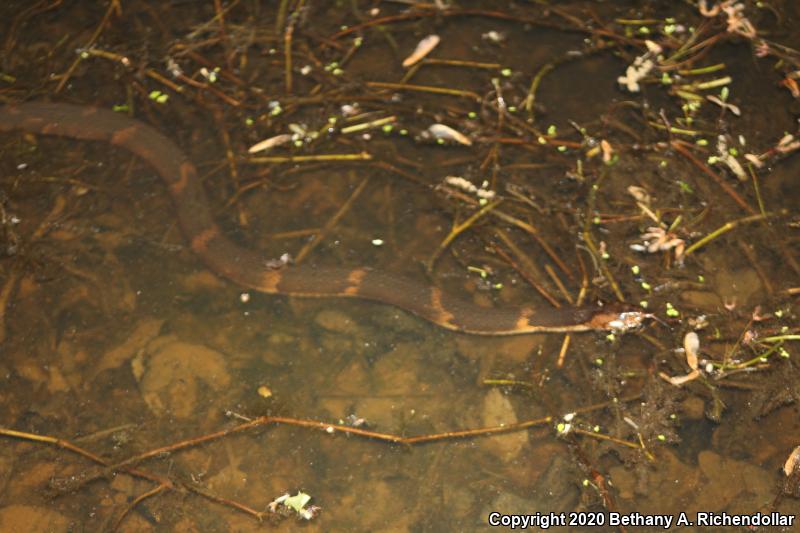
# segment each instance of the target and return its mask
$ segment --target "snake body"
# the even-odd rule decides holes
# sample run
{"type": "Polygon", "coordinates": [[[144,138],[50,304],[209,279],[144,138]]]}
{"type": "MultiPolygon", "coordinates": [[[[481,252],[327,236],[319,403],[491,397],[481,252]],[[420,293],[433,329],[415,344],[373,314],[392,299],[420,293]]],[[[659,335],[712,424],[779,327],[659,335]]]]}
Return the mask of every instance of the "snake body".
{"type": "Polygon", "coordinates": [[[130,151],[152,166],[164,181],[173,200],[180,227],[191,248],[214,273],[243,287],[266,293],[304,296],[361,298],[399,307],[447,329],[482,335],[509,335],[539,332],[575,332],[618,328],[621,317],[637,315],[615,306],[590,309],[561,308],[537,311],[532,307],[487,309],[433,287],[403,277],[366,268],[349,268],[294,265],[276,269],[265,255],[240,246],[224,235],[213,219],[209,203],[195,167],[180,148],[162,133],[140,121],[110,110],[62,103],[25,103],[0,107],[0,131],[19,130],[36,134],[53,135],[82,140],[103,141],[130,151]]]}

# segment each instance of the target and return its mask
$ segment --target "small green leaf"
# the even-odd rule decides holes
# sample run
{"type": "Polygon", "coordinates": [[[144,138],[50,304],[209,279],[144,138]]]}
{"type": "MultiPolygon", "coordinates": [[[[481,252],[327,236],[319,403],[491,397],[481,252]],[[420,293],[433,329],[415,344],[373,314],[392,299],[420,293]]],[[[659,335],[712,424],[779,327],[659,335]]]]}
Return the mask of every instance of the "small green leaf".
{"type": "Polygon", "coordinates": [[[310,500],[311,496],[300,491],[294,496],[290,496],[283,501],[284,505],[292,509],[296,512],[301,512],[305,506],[310,500]]]}

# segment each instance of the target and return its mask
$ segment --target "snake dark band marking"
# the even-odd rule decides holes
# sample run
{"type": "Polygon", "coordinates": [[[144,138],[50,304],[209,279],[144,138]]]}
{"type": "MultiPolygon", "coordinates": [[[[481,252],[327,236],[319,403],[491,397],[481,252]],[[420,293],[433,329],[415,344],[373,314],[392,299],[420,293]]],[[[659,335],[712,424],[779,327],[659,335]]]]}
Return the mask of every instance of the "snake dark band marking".
{"type": "Polygon", "coordinates": [[[27,103],[0,108],[0,131],[18,130],[39,134],[54,135],[83,140],[104,141],[132,152],[153,167],[165,182],[174,202],[180,226],[192,249],[213,272],[244,287],[266,293],[323,297],[356,297],[399,307],[447,329],[482,335],[509,335],[539,332],[575,332],[619,328],[620,323],[631,322],[624,330],[639,324],[645,315],[627,308],[613,307],[589,309],[551,309],[536,311],[533,307],[488,309],[412,280],[366,268],[321,267],[301,265],[276,270],[269,267],[269,258],[239,245],[228,239],[214,222],[207,198],[194,166],[175,143],[153,128],[139,121],[109,110],[58,103],[27,103]]]}

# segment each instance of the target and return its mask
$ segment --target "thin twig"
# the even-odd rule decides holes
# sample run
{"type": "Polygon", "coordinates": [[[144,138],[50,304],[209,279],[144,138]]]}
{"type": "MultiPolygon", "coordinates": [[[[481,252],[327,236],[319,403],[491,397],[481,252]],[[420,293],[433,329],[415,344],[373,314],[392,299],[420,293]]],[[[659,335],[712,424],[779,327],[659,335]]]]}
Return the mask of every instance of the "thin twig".
{"type": "Polygon", "coordinates": [[[476,211],[463,222],[454,224],[447,236],[442,241],[426,263],[426,271],[430,274],[432,273],[436,262],[441,255],[453,241],[456,238],[462,233],[471,227],[474,223],[485,215],[494,210],[502,201],[502,199],[497,199],[476,211]]]}
{"type": "Polygon", "coordinates": [[[689,144],[680,140],[673,140],[670,145],[676,150],[683,155],[702,171],[713,179],[733,200],[750,214],[755,214],[755,212],[733,188],[720,176],[714,172],[705,164],[696,158],[688,149],[689,144]]]}
{"type": "Polygon", "coordinates": [[[720,236],[743,224],[756,221],[763,220],[773,215],[768,213],[767,215],[756,214],[736,220],[727,222],[701,239],[694,243],[685,250],[684,255],[688,256],[720,236]]]}
{"type": "Polygon", "coordinates": [[[584,243],[594,259],[597,267],[611,287],[618,301],[624,302],[625,298],[619,286],[599,251],[590,230],[594,215],[596,200],[596,195],[602,180],[602,176],[590,189],[589,197],[585,219],[583,234],[584,243]]]}
{"type": "Polygon", "coordinates": [[[339,221],[349,210],[353,203],[358,197],[369,181],[369,176],[361,181],[344,204],[340,208],[337,212],[321,229],[297,254],[294,259],[296,263],[300,263],[316,246],[320,244],[327,234],[337,225],[339,221]]]}
{"type": "Polygon", "coordinates": [[[469,98],[480,102],[480,96],[475,92],[449,88],[410,84],[385,82],[370,81],[365,83],[368,87],[415,91],[420,92],[426,92],[434,94],[442,94],[469,98]]]}
{"type": "Polygon", "coordinates": [[[555,297],[538,281],[529,274],[534,273],[540,280],[542,276],[535,264],[513,241],[506,232],[498,228],[495,233],[519,260],[522,265],[520,265],[500,247],[494,245],[493,250],[506,260],[525,280],[556,308],[562,307],[555,297]]]}
{"type": "MultiPolygon", "coordinates": [[[[112,13],[116,12],[118,17],[122,17],[122,9],[119,0],[112,0],[109,4],[102,20],[98,25],[94,32],[83,48],[89,50],[99,37],[110,19],[112,13]]],[[[55,94],[60,93],[69,80],[76,69],[83,59],[83,54],[78,53],[76,58],[64,74],[55,77],[61,78],[54,91],[55,94]]]]}
{"type": "Polygon", "coordinates": [[[318,161],[366,161],[372,159],[372,155],[367,152],[361,152],[356,154],[327,154],[311,155],[279,156],[251,157],[244,159],[245,163],[263,164],[286,163],[294,163],[318,161]]]}

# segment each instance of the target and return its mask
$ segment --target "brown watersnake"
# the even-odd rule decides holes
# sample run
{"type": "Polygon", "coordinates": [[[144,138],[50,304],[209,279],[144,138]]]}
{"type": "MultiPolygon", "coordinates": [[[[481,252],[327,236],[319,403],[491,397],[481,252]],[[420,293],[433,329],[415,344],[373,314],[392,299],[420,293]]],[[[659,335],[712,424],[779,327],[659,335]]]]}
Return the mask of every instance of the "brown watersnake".
{"type": "Polygon", "coordinates": [[[592,308],[565,308],[537,310],[530,306],[514,308],[486,308],[427,285],[396,275],[366,268],[294,265],[276,269],[265,255],[239,245],[225,236],[215,222],[204,190],[195,167],[175,143],[155,129],[140,121],[110,110],[62,103],[25,103],[0,107],[0,131],[18,130],[36,134],[53,135],[82,140],[104,141],[132,152],[153,167],[164,181],[172,197],[181,229],[191,248],[214,273],[243,287],[266,293],[304,296],[361,298],[399,307],[447,329],[482,335],[511,335],[538,332],[573,332],[599,330],[625,330],[638,326],[647,315],[626,306],[615,305],[592,308]]]}

